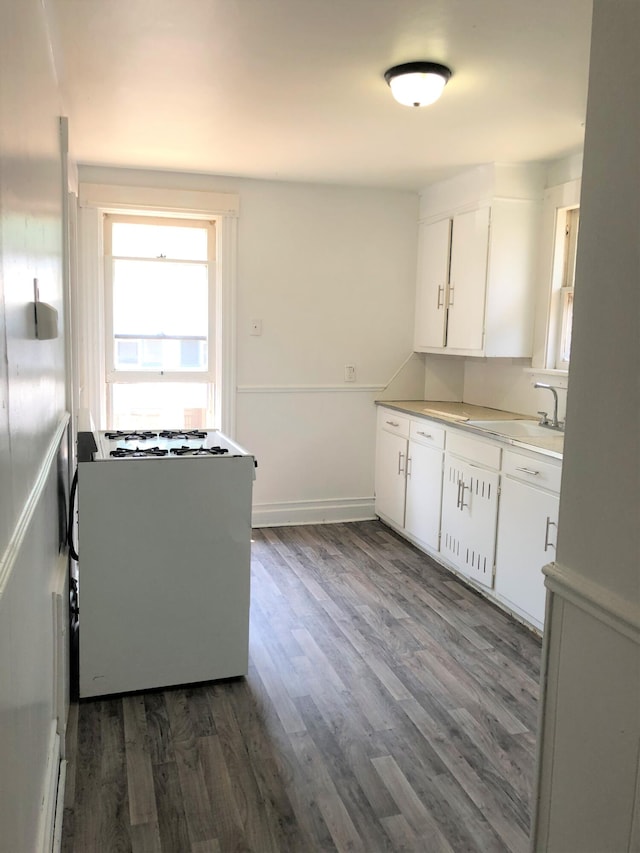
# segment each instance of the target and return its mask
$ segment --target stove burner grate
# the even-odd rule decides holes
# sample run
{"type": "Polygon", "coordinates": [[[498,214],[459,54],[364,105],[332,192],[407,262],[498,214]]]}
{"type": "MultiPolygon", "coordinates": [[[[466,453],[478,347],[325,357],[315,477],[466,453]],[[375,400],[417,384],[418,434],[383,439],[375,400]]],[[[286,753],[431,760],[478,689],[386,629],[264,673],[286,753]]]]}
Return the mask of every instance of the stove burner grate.
{"type": "Polygon", "coordinates": [[[110,451],[110,455],[115,458],[130,458],[153,457],[162,457],[168,454],[168,450],[155,446],[157,447],[143,448],[123,448],[119,447],[114,450],[110,451]]]}
{"type": "Polygon", "coordinates": [[[105,437],[111,440],[116,439],[133,440],[138,439],[145,440],[158,437],[158,433],[150,431],[126,431],[117,430],[105,432],[105,437]]]}
{"type": "Polygon", "coordinates": [[[187,439],[192,438],[205,439],[207,434],[206,431],[194,429],[190,430],[164,430],[159,433],[159,437],[171,439],[187,439]]]}
{"type": "Polygon", "coordinates": [[[202,446],[198,448],[191,447],[184,445],[177,448],[171,448],[171,453],[180,456],[189,455],[193,456],[210,455],[222,455],[228,453],[228,449],[219,446],[207,447],[202,446]]]}

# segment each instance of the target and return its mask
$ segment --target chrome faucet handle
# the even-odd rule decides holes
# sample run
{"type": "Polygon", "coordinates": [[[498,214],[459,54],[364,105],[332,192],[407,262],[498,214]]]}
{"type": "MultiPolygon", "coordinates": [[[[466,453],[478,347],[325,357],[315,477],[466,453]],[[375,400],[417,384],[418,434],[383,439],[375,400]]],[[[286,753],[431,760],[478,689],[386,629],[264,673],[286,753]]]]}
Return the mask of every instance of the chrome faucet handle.
{"type": "Polygon", "coordinates": [[[545,426],[549,424],[550,422],[548,418],[548,413],[544,411],[538,411],[537,414],[541,416],[541,418],[539,422],[539,425],[545,426]]]}

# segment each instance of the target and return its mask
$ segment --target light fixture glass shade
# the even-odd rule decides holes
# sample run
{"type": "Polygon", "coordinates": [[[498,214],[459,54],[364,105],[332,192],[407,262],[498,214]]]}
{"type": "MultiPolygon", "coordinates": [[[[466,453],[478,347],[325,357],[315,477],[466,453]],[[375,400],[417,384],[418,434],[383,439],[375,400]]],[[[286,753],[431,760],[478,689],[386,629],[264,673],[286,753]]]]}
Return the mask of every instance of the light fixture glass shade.
{"type": "Polygon", "coordinates": [[[445,66],[436,63],[426,62],[416,62],[392,67],[384,75],[390,87],[395,100],[404,105],[417,107],[430,105],[438,99],[451,75],[451,70],[445,66]]]}

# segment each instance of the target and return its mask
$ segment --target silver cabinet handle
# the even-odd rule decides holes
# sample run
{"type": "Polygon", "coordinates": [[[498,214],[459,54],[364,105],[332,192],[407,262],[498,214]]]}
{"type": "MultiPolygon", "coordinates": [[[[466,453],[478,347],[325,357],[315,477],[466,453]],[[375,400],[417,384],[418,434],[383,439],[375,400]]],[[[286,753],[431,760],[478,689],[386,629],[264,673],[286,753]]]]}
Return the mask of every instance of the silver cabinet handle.
{"type": "Polygon", "coordinates": [[[403,452],[399,452],[398,457],[398,475],[405,473],[405,472],[402,466],[402,460],[404,456],[403,452]]]}
{"type": "Polygon", "coordinates": [[[451,283],[449,283],[449,300],[448,307],[452,307],[454,303],[453,294],[454,294],[455,286],[451,283]]]}
{"type": "Polygon", "coordinates": [[[548,515],[546,518],[545,536],[544,547],[544,551],[547,552],[548,548],[552,548],[556,551],[556,545],[549,541],[549,531],[550,527],[557,527],[556,522],[551,521],[551,519],[548,515]]]}
{"type": "Polygon", "coordinates": [[[444,307],[444,285],[440,285],[439,287],[438,285],[437,304],[437,309],[444,307]],[[441,302],[441,294],[443,298],[441,302]]]}
{"type": "Polygon", "coordinates": [[[399,427],[399,422],[395,422],[387,420],[388,421],[385,421],[386,424],[396,428],[399,427]]]}
{"type": "Polygon", "coordinates": [[[464,507],[468,507],[468,504],[464,503],[464,495],[465,489],[470,488],[465,484],[463,479],[458,479],[458,490],[456,507],[462,511],[464,507]]]}
{"type": "Polygon", "coordinates": [[[534,476],[538,476],[540,475],[540,471],[532,469],[525,467],[516,467],[515,470],[518,471],[534,476]]]}
{"type": "Polygon", "coordinates": [[[421,431],[417,431],[417,434],[424,437],[429,439],[433,439],[433,435],[425,433],[426,432],[421,431]]]}
{"type": "Polygon", "coordinates": [[[411,478],[411,476],[412,458],[407,456],[406,469],[406,476],[407,478],[411,478]]]}

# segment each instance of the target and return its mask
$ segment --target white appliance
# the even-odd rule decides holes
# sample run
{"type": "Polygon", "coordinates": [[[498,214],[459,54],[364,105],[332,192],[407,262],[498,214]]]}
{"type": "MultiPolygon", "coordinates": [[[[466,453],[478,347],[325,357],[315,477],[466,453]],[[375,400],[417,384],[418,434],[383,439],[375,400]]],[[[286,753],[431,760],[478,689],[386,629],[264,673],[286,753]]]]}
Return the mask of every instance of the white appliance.
{"type": "Polygon", "coordinates": [[[120,434],[106,432],[95,434],[97,449],[78,463],[79,645],[79,694],[81,698],[245,675],[248,665],[250,574],[251,506],[255,458],[218,431],[168,431],[120,434]]]}

